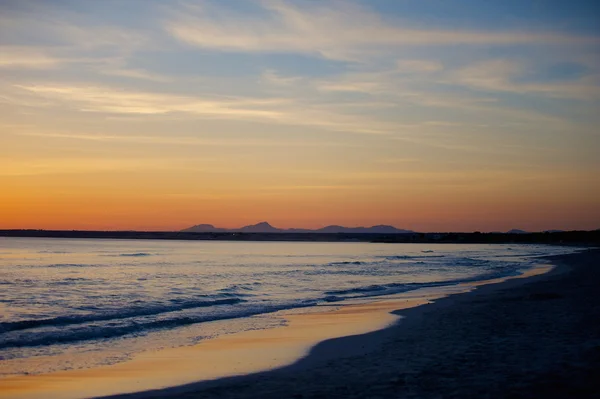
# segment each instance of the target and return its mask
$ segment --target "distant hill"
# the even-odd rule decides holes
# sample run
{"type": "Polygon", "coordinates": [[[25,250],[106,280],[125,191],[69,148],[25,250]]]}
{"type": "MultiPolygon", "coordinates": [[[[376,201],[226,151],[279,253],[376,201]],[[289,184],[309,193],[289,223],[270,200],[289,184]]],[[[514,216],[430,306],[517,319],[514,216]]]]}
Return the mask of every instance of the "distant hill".
{"type": "Polygon", "coordinates": [[[239,229],[240,232],[249,233],[275,233],[282,232],[282,230],[274,227],[272,226],[267,222],[261,222],[254,225],[251,225],[243,227],[239,229]]]}
{"type": "Polygon", "coordinates": [[[314,231],[316,232],[325,233],[358,233],[363,234],[367,233],[380,234],[394,234],[409,233],[413,233],[413,231],[405,230],[398,229],[392,226],[386,225],[380,225],[369,227],[347,227],[332,225],[314,231]]]}
{"type": "Polygon", "coordinates": [[[221,228],[217,228],[210,224],[200,224],[184,230],[181,231],[188,232],[225,232],[226,230],[221,228]]]}
{"type": "Polygon", "coordinates": [[[529,232],[523,230],[517,229],[513,229],[509,231],[508,230],[507,234],[529,234],[529,232]]]}
{"type": "Polygon", "coordinates": [[[281,229],[274,227],[267,222],[261,222],[256,224],[232,229],[219,228],[209,224],[200,224],[181,230],[183,232],[205,233],[212,232],[229,232],[252,233],[335,233],[377,234],[402,234],[415,233],[410,230],[398,229],[392,226],[386,225],[380,225],[369,227],[348,227],[333,225],[318,229],[300,229],[296,228],[286,229],[281,229]]]}

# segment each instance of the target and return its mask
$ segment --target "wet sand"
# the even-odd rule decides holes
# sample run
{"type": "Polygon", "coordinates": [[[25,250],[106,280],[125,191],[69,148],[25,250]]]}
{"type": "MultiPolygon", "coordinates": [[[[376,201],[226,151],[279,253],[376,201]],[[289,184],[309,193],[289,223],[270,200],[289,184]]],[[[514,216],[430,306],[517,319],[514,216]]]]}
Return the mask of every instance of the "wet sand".
{"type": "Polygon", "coordinates": [[[15,376],[0,379],[0,398],[51,398],[56,399],[79,398],[126,392],[132,392],[179,385],[192,382],[209,380],[236,375],[244,375],[288,365],[306,355],[312,346],[321,341],[341,336],[365,333],[384,328],[399,318],[391,312],[400,307],[416,306],[427,301],[421,298],[407,299],[383,300],[340,307],[329,306],[316,313],[304,313],[281,315],[287,321],[285,326],[264,330],[256,330],[221,336],[203,342],[194,346],[141,353],[132,360],[108,366],[35,375],[15,376]]]}
{"type": "Polygon", "coordinates": [[[484,286],[466,294],[450,296],[427,305],[395,312],[407,317],[392,327],[370,333],[325,341],[313,348],[307,357],[290,366],[272,371],[199,383],[163,390],[118,396],[122,398],[175,398],[180,399],[205,398],[497,398],[600,398],[600,250],[590,250],[583,253],[549,258],[557,267],[549,273],[526,279],[516,279],[497,284],[484,286]]]}
{"type": "MultiPolygon", "coordinates": [[[[438,290],[422,290],[339,305],[334,304],[274,313],[287,322],[283,326],[270,329],[249,331],[222,336],[202,342],[194,346],[145,352],[128,361],[108,366],[35,375],[19,375],[0,379],[0,398],[25,399],[41,399],[50,396],[55,399],[74,399],[128,392],[136,392],[234,376],[244,375],[286,366],[307,355],[311,348],[318,343],[332,338],[361,334],[383,329],[399,319],[393,312],[398,309],[418,306],[452,292],[466,291],[472,288],[469,283],[448,288],[449,292],[442,293],[438,290]]],[[[540,267],[534,273],[544,273],[548,268],[540,267]]]]}

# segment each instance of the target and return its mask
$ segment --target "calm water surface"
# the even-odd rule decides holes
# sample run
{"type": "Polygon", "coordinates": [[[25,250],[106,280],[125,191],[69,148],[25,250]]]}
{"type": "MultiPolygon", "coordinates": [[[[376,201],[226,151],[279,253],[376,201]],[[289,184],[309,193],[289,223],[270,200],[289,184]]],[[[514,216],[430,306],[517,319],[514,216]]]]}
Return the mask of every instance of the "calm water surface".
{"type": "Polygon", "coordinates": [[[274,311],[326,304],[340,304],[345,300],[398,293],[425,287],[442,287],[459,283],[513,275],[540,262],[538,256],[571,252],[573,248],[526,245],[492,245],[238,242],[0,238],[0,375],[47,372],[56,370],[89,367],[122,361],[141,351],[195,344],[204,339],[244,330],[270,328],[285,322],[274,311]]]}

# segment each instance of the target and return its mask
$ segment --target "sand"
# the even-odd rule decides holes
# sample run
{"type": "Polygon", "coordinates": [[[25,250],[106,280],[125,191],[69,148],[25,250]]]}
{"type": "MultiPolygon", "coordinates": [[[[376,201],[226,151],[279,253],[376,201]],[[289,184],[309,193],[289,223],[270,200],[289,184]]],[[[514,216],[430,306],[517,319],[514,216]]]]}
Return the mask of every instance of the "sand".
{"type": "Polygon", "coordinates": [[[197,380],[209,380],[166,389],[118,396],[122,398],[339,398],[404,397],[425,398],[452,397],[461,398],[600,397],[600,324],[598,250],[549,259],[559,267],[547,274],[480,287],[471,292],[438,300],[434,303],[407,309],[416,299],[408,296],[384,299],[369,303],[347,306],[325,313],[286,316],[289,321],[287,327],[222,337],[194,347],[153,354],[111,367],[24,377],[0,383],[0,397],[67,397],[72,394],[92,396],[133,390],[132,381],[140,381],[138,388],[147,389],[144,381],[166,379],[157,386],[167,386],[197,380]],[[243,374],[288,363],[308,352],[305,357],[291,365],[270,371],[213,380],[224,375],[243,374]]]}

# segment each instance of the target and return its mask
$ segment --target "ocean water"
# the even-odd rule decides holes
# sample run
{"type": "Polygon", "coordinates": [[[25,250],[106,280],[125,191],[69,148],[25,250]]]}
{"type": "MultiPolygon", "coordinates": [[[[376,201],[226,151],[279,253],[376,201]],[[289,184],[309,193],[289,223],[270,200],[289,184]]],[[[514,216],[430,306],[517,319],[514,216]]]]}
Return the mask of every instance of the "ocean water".
{"type": "Polygon", "coordinates": [[[123,361],[142,351],[189,345],[221,335],[245,330],[271,328],[286,322],[273,312],[325,304],[338,305],[350,299],[374,297],[430,287],[444,287],[468,281],[475,281],[515,275],[541,262],[539,256],[572,252],[576,248],[532,245],[405,244],[274,242],[240,242],[0,238],[0,375],[45,373],[51,371],[90,367],[123,361]]]}

